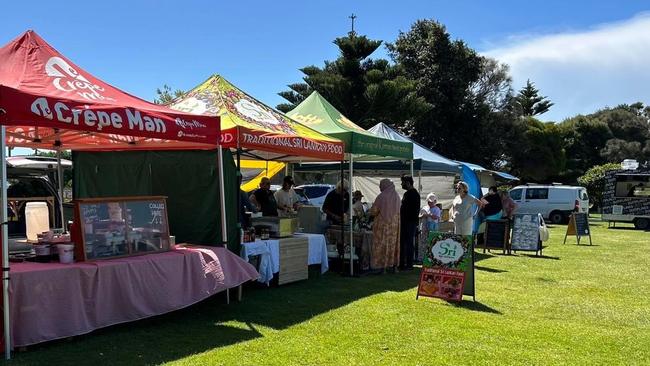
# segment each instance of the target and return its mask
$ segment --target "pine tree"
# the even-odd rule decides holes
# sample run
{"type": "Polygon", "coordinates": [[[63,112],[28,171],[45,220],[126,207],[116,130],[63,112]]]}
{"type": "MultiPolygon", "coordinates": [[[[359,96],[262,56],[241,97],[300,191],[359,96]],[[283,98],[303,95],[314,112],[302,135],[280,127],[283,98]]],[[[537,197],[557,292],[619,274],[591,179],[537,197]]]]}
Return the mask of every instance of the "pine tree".
{"type": "Polygon", "coordinates": [[[550,102],[547,97],[539,95],[539,91],[530,80],[527,80],[526,86],[521,89],[515,98],[515,101],[520,110],[521,116],[531,116],[540,115],[547,112],[554,103],[550,102]]]}
{"type": "Polygon", "coordinates": [[[424,100],[415,96],[415,84],[404,77],[399,66],[392,65],[388,60],[369,58],[382,45],[382,41],[369,39],[365,36],[360,36],[350,31],[347,36],[336,38],[333,43],[338,47],[340,54],[335,61],[325,61],[324,67],[310,66],[302,68],[304,83],[288,84],[289,90],[277,93],[289,102],[276,106],[280,110],[286,112],[294,108],[315,90],[317,91],[344,115],[365,129],[379,122],[386,122],[396,125],[403,125],[410,119],[422,114],[428,107],[424,100]]]}

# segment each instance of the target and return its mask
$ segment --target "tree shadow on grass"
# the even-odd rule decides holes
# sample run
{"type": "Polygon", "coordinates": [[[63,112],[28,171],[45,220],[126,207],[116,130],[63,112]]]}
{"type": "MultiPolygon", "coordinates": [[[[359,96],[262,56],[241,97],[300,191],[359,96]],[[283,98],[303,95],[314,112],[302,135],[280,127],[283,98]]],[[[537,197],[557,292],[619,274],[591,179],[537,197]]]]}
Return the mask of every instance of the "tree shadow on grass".
{"type": "Polygon", "coordinates": [[[144,365],[157,364],[180,359],[196,354],[254,339],[264,336],[254,326],[259,326],[282,330],[366,297],[385,292],[402,292],[416,287],[420,276],[419,269],[392,274],[351,278],[331,273],[308,280],[271,288],[260,288],[256,286],[247,286],[241,303],[234,302],[226,306],[224,294],[218,294],[190,307],[163,315],[101,329],[69,340],[53,341],[30,347],[27,352],[16,354],[10,365],[41,365],[45,359],[50,364],[89,364],[144,365]]]}
{"type": "Polygon", "coordinates": [[[608,230],[624,230],[634,231],[636,230],[640,232],[644,231],[643,230],[639,230],[633,227],[608,227],[608,230]]]}
{"type": "Polygon", "coordinates": [[[474,253],[474,261],[475,263],[480,261],[488,259],[496,256],[496,255],[489,252],[484,253],[476,251],[474,253]]]}
{"type": "Polygon", "coordinates": [[[249,324],[223,324],[218,315],[226,313],[235,308],[237,304],[225,305],[224,295],[216,295],[190,307],[160,316],[100,329],[88,335],[82,335],[66,340],[52,341],[28,347],[27,352],[15,353],[10,365],[42,365],[46,359],[48,364],[55,365],[75,364],[80,365],[146,365],[157,364],[186,357],[191,355],[257,338],[263,335],[249,324]]]}
{"type": "Polygon", "coordinates": [[[486,267],[479,266],[475,266],[475,269],[481,271],[493,273],[506,273],[509,271],[497,269],[486,267]]]}
{"type": "Polygon", "coordinates": [[[561,260],[561,258],[560,257],[552,256],[541,255],[529,254],[519,254],[520,256],[532,258],[537,259],[544,259],[557,260],[561,260]]]}

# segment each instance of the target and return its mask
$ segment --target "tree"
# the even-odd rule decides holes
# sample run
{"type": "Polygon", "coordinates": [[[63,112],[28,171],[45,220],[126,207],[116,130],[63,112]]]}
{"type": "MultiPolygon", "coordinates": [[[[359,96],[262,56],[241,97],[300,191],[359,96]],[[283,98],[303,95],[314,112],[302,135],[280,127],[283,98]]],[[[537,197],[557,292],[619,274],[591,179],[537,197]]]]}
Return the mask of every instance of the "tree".
{"type": "Polygon", "coordinates": [[[299,70],[304,74],[303,83],[289,84],[289,90],[278,93],[288,102],[276,106],[280,111],[287,112],[294,108],[315,90],[317,91],[344,115],[365,129],[379,122],[385,122],[398,126],[404,125],[413,118],[418,116],[429,108],[423,99],[418,97],[415,92],[415,83],[404,76],[401,68],[384,59],[373,59],[369,57],[381,46],[382,41],[374,40],[351,32],[346,36],[335,39],[334,44],[338,47],[340,54],[335,61],[326,61],[323,67],[309,66],[299,70]]]}
{"type": "Polygon", "coordinates": [[[606,164],[593,166],[589,169],[581,176],[576,179],[579,185],[586,187],[589,193],[591,202],[598,207],[602,207],[602,201],[604,189],[604,176],[608,171],[620,169],[620,164],[612,163],[608,163],[606,164]]]}
{"type": "Polygon", "coordinates": [[[643,155],[642,146],[638,141],[628,141],[616,138],[607,141],[606,146],[601,151],[601,155],[606,158],[607,161],[611,163],[621,162],[626,159],[635,159],[643,162],[645,159],[643,155]]]}
{"type": "Polygon", "coordinates": [[[413,121],[411,128],[412,138],[426,146],[442,154],[456,159],[474,161],[473,157],[481,155],[475,153],[475,149],[483,144],[477,144],[482,138],[479,134],[477,120],[477,112],[483,113],[481,106],[473,103],[472,87],[479,83],[483,62],[479,55],[460,40],[453,41],[443,25],[434,20],[420,20],[413,24],[408,32],[401,32],[395,42],[387,46],[394,61],[403,68],[405,75],[417,85],[417,94],[432,106],[427,113],[413,121]]]}
{"type": "Polygon", "coordinates": [[[173,100],[184,95],[186,93],[179,89],[172,91],[171,87],[164,83],[162,89],[158,88],[156,90],[157,97],[153,100],[155,104],[168,104],[173,100]]]}
{"type": "Polygon", "coordinates": [[[528,117],[521,121],[525,126],[525,131],[516,143],[518,148],[512,150],[512,156],[510,162],[513,173],[519,176],[522,181],[528,182],[549,183],[554,180],[564,171],[566,163],[566,155],[563,147],[564,143],[561,130],[558,126],[553,123],[544,123],[537,120],[532,117],[528,117]]]}
{"type": "Polygon", "coordinates": [[[581,176],[591,167],[604,164],[607,160],[600,154],[601,150],[605,148],[607,141],[614,137],[608,125],[602,121],[589,116],[578,115],[562,122],[559,126],[562,132],[567,160],[566,170],[562,174],[562,181],[566,183],[573,183],[577,177],[581,176]]]}
{"type": "Polygon", "coordinates": [[[509,107],[513,98],[512,79],[509,73],[509,69],[508,65],[500,63],[496,60],[486,57],[481,57],[481,68],[477,79],[470,87],[471,94],[477,103],[481,103],[489,107],[491,112],[496,112],[501,111],[509,107]]]}
{"type": "Polygon", "coordinates": [[[547,112],[554,103],[550,102],[547,97],[539,95],[539,91],[530,80],[527,80],[526,86],[521,89],[515,98],[517,105],[522,116],[533,116],[542,114],[547,112]]]}

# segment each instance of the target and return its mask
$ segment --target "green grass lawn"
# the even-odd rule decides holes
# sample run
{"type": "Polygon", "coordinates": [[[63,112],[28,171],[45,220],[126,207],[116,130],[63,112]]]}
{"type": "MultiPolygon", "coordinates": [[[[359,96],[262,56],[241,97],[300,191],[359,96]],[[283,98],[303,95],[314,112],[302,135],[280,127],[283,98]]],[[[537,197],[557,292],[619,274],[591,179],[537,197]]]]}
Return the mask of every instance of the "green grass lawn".
{"type": "Polygon", "coordinates": [[[542,258],[526,255],[477,254],[476,273],[476,304],[469,297],[459,306],[428,298],[415,299],[419,270],[388,275],[345,278],[333,273],[277,288],[246,289],[243,302],[225,305],[222,297],[216,296],[192,307],[163,316],[102,330],[67,341],[52,342],[15,355],[12,365],[83,365],[88,364],[135,365],[168,363],[173,365],[288,365],[479,364],[543,365],[554,364],[604,365],[619,364],[650,365],[650,233],[627,229],[611,229],[592,218],[593,246],[562,243],[566,226],[551,227],[551,238],[542,258]]]}

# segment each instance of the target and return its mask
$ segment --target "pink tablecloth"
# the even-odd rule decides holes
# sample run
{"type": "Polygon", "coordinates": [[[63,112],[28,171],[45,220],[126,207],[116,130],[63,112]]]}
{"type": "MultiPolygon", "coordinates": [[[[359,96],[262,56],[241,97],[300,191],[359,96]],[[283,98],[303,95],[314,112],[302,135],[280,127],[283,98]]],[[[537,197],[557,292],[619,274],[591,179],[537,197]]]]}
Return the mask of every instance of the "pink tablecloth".
{"type": "Polygon", "coordinates": [[[258,275],[255,268],[225,248],[207,247],[192,247],[173,250],[169,252],[119,259],[65,265],[56,263],[11,263],[10,277],[10,305],[13,346],[25,346],[56,339],[88,333],[99,328],[161,314],[189,306],[210,296],[248,281],[257,279],[258,275]]]}

